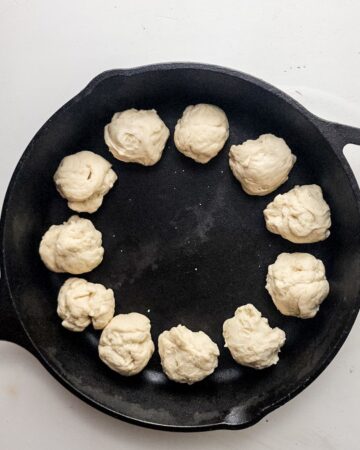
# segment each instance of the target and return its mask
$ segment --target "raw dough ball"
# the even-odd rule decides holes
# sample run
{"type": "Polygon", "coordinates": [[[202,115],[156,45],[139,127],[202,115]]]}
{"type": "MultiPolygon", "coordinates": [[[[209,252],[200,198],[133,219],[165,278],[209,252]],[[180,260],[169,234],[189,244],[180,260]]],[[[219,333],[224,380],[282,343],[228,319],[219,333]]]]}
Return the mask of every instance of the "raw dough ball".
{"type": "Polygon", "coordinates": [[[223,147],[229,135],[229,127],[228,120],[223,110],[216,106],[208,104],[198,104],[194,106],[188,106],[184,111],[182,116],[178,121],[175,128],[174,139],[175,144],[178,150],[185,155],[200,163],[206,163],[218,154],[223,147]]]}
{"type": "Polygon", "coordinates": [[[328,205],[323,198],[322,191],[318,185],[305,185],[301,186],[296,186],[287,193],[277,195],[264,211],[266,226],[269,231],[280,235],[284,238],[294,243],[312,243],[324,240],[330,235],[329,229],[331,225],[330,210],[328,205]]]}
{"type": "Polygon", "coordinates": [[[307,253],[282,253],[277,257],[276,262],[268,267],[267,281],[266,288],[271,296],[275,305],[280,312],[285,315],[299,317],[305,319],[314,317],[318,311],[320,305],[327,296],[329,292],[329,284],[326,278],[324,265],[322,261],[307,253]]]}
{"type": "Polygon", "coordinates": [[[114,157],[124,162],[133,162],[148,166],[153,165],[159,161],[169,135],[169,130],[154,109],[150,110],[144,110],[130,109],[122,112],[115,113],[110,123],[106,125],[104,135],[105,141],[114,157]]]}
{"type": "Polygon", "coordinates": [[[114,317],[104,329],[101,335],[99,345],[99,354],[100,358],[108,367],[124,376],[130,376],[135,375],[144,369],[151,357],[154,351],[154,344],[151,337],[150,331],[151,327],[149,319],[145,316],[141,314],[133,312],[128,314],[120,314],[114,317]]]}
{"type": "Polygon", "coordinates": [[[271,134],[265,134],[254,140],[248,140],[240,145],[233,145],[230,150],[229,157],[229,165],[234,175],[241,184],[244,191],[249,194],[263,196],[269,194],[275,190],[288,179],[288,175],[293,166],[296,161],[296,156],[292,154],[290,149],[284,140],[271,134]]]}
{"type": "Polygon", "coordinates": [[[40,257],[48,269],[52,271],[61,273],[66,272],[73,274],[80,274],[91,271],[101,263],[103,258],[104,250],[102,246],[102,234],[94,226],[90,220],[75,215],[70,217],[68,221],[60,225],[52,225],[42,238],[39,249],[40,257]]]}
{"type": "Polygon", "coordinates": [[[101,284],[95,284],[80,278],[68,278],[59,290],[57,313],[62,320],[62,325],[69,330],[78,332],[82,331],[92,322],[94,329],[103,329],[113,317],[115,308],[115,301],[112,289],[107,289],[101,284]]]}
{"type": "Polygon", "coordinates": [[[163,369],[166,375],[172,380],[181,383],[186,383],[190,385],[194,383],[202,380],[213,372],[218,364],[219,348],[203,331],[193,332],[183,325],[179,325],[160,334],[158,341],[159,352],[163,369]]]}
{"type": "Polygon", "coordinates": [[[111,164],[99,155],[89,151],[82,151],[68,156],[63,159],[54,175],[54,180],[57,190],[63,198],[67,199],[69,208],[75,211],[93,213],[101,206],[104,197],[113,186],[118,177],[111,168],[111,164]]]}
{"type": "Polygon", "coordinates": [[[278,328],[270,328],[267,318],[263,318],[261,314],[251,303],[237,308],[233,317],[225,321],[223,325],[223,334],[225,341],[225,347],[228,347],[233,358],[239,364],[257,369],[263,369],[268,367],[277,363],[279,359],[278,354],[286,339],[285,332],[278,328]]]}

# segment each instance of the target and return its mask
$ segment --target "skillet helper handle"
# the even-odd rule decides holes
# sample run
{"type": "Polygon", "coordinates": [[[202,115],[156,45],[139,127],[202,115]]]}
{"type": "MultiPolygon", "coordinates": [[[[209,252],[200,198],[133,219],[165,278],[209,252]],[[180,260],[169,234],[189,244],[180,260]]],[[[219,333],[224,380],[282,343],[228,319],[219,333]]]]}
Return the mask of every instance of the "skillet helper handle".
{"type": "Polygon", "coordinates": [[[34,349],[31,343],[19,321],[10,297],[5,281],[2,279],[0,279],[0,340],[9,341],[19,345],[34,354],[34,349]]]}
{"type": "Polygon", "coordinates": [[[360,145],[360,128],[350,126],[332,122],[322,120],[320,125],[323,132],[331,142],[335,144],[338,151],[342,152],[345,145],[349,144],[353,144],[360,145]]]}

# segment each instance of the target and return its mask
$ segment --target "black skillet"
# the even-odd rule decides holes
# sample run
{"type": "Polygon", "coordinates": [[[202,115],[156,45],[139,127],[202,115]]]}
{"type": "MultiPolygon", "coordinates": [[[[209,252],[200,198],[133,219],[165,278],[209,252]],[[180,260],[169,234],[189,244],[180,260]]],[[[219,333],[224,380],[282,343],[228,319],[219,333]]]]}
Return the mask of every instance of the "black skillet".
{"type": "Polygon", "coordinates": [[[32,140],[18,164],[8,189],[2,214],[1,231],[2,252],[1,267],[0,337],[17,343],[31,351],[65,387],[90,404],[118,418],[141,425],[162,429],[196,431],[224,428],[232,429],[250,426],[300,392],[318,376],[335,356],[349,332],[359,309],[360,267],[360,192],[342,152],[345,143],[360,143],[360,130],[319,119],[281,91],[248,75],[219,67],[194,64],[165,64],[126,70],[113,70],[99,75],[86,88],[51,117],[32,140]],[[163,375],[156,352],[145,370],[136,377],[124,378],[108,369],[96,356],[99,333],[89,329],[79,335],[66,331],[56,314],[57,292],[66,276],[48,272],[38,257],[39,240],[49,226],[63,222],[72,214],[55,190],[52,177],[62,157],[82,149],[95,151],[110,160],[119,177],[117,184],[106,197],[103,206],[91,218],[103,235],[105,258],[100,267],[84,277],[114,289],[117,302],[116,313],[136,311],[150,316],[154,341],[162,330],[181,323],[192,329],[205,331],[221,348],[218,370],[204,381],[191,386],[175,384],[163,375]],[[324,242],[311,245],[296,245],[266,231],[262,212],[275,193],[264,197],[252,197],[245,194],[228,169],[228,151],[230,146],[263,133],[273,133],[286,139],[298,159],[289,179],[276,193],[283,193],[297,184],[318,183],[332,211],[331,236],[324,242]],[[230,136],[224,150],[207,165],[198,164],[175,151],[172,134],[160,162],[152,167],[119,163],[107,150],[103,137],[103,128],[115,112],[132,107],[156,109],[171,131],[186,105],[200,102],[214,103],[224,109],[230,121],[230,136]],[[264,288],[267,266],[283,251],[308,251],[324,261],[332,290],[314,320],[301,320],[282,316],[276,309],[264,288]],[[221,333],[223,320],[230,317],[238,305],[252,302],[269,320],[270,324],[285,329],[287,340],[278,365],[265,370],[257,371],[236,365],[223,345],[221,333]]]}

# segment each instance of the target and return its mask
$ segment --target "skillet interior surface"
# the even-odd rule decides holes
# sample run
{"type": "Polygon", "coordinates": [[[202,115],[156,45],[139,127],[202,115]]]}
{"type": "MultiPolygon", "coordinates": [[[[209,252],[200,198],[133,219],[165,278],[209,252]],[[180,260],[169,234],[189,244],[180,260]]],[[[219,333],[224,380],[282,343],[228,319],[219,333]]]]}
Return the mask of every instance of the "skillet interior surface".
{"type": "Polygon", "coordinates": [[[32,141],[20,164],[8,198],[3,241],[5,272],[13,300],[28,335],[52,371],[80,395],[112,414],[147,425],[183,429],[205,429],[219,426],[242,427],[254,422],[308,384],[327,364],[350,327],[358,308],[359,274],[359,215],[353,190],[336,154],[303,109],[287,99],[240,75],[234,76],[221,70],[169,66],[169,68],[111,73],[87,89],[53,116],[32,141]],[[192,386],[178,385],[168,380],[162,372],[159,357],[156,352],[146,369],[136,377],[124,378],[108,369],[97,357],[99,333],[89,328],[79,335],[63,329],[56,314],[57,292],[67,276],[48,272],[38,257],[38,246],[42,235],[50,225],[63,222],[73,214],[56,191],[52,178],[61,158],[83,149],[92,150],[112,162],[118,181],[96,214],[86,215],[103,234],[104,261],[98,268],[82,277],[114,289],[117,313],[136,311],[147,315],[151,319],[154,342],[163,330],[181,323],[194,330],[203,330],[217,343],[221,351],[218,370],[204,381],[192,386]],[[267,268],[281,252],[309,252],[324,261],[331,288],[329,296],[313,320],[301,320],[282,316],[276,309],[264,287],[267,268]],[[266,231],[262,211],[276,194],[285,192],[297,184],[319,183],[331,208],[333,224],[330,237],[325,242],[309,245],[296,245],[266,231]],[[263,134],[272,133],[284,138],[298,158],[287,182],[274,193],[264,197],[252,197],[245,194],[227,166],[229,146],[263,134]],[[111,119],[113,113],[131,107],[147,109],[154,107],[172,132],[160,163],[152,167],[121,163],[112,157],[104,143],[103,128],[111,119]],[[252,302],[269,320],[270,326],[279,326],[286,332],[287,340],[276,366],[260,372],[236,365],[223,345],[222,324],[239,305],[252,302]],[[213,103],[224,109],[230,121],[230,136],[223,151],[207,165],[198,164],[178,153],[173,143],[173,127],[187,105],[200,102],[213,103]]]}

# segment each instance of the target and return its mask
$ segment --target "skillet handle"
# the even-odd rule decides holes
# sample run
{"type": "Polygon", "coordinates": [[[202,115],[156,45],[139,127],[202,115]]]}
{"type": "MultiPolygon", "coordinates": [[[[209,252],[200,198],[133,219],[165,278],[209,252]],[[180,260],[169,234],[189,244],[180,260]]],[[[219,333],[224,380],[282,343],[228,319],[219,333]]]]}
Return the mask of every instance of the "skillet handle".
{"type": "Polygon", "coordinates": [[[326,121],[322,119],[319,119],[319,124],[322,131],[326,136],[330,142],[332,142],[337,150],[342,153],[344,146],[348,144],[353,144],[360,145],[360,128],[350,126],[332,122],[326,121]]]}
{"type": "Polygon", "coordinates": [[[20,323],[13,305],[4,279],[0,279],[0,340],[9,341],[19,345],[34,354],[35,354],[34,348],[20,323]]]}

